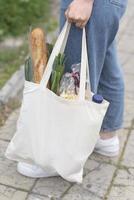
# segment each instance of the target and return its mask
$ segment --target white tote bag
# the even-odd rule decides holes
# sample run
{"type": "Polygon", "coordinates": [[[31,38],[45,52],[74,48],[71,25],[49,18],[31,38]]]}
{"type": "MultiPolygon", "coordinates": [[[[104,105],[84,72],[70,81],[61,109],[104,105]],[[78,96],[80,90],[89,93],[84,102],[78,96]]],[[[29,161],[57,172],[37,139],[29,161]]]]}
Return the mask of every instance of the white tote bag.
{"type": "Polygon", "coordinates": [[[64,51],[70,28],[70,24],[66,22],[64,27],[58,38],[49,60],[47,66],[40,84],[25,81],[25,84],[23,94],[23,99],[19,118],[17,124],[17,130],[6,150],[5,155],[8,159],[26,162],[26,163],[35,164],[47,171],[56,171],[60,176],[69,181],[81,183],[82,182],[83,170],[84,165],[89,156],[92,152],[99,136],[99,133],[103,119],[109,104],[105,99],[102,104],[97,104],[92,101],[92,92],[90,95],[90,100],[85,100],[85,94],[86,72],[88,65],[86,41],[85,29],[83,29],[82,44],[82,50],[80,80],[79,98],[76,100],[68,100],[58,96],[47,88],[47,84],[52,71],[53,62],[58,53],[64,51]]]}

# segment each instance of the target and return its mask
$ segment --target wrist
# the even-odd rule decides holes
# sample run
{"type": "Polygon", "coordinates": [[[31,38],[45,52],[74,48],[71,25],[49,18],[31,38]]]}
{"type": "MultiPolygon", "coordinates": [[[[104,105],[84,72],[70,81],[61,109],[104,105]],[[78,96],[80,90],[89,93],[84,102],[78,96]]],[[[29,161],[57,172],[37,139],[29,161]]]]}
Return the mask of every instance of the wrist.
{"type": "Polygon", "coordinates": [[[89,3],[93,3],[95,1],[93,0],[82,0],[89,3]]]}
{"type": "MultiPolygon", "coordinates": [[[[82,3],[84,2],[85,3],[93,4],[94,3],[94,0],[81,0],[82,3]]],[[[76,0],[77,1],[77,0],[76,0]]],[[[79,1],[79,0],[78,1],[79,1]]]]}
{"type": "Polygon", "coordinates": [[[90,3],[95,1],[93,0],[73,0],[76,1],[80,1],[90,3]]]}
{"type": "Polygon", "coordinates": [[[95,0],[72,0],[76,2],[80,2],[84,3],[82,2],[86,3],[90,3],[91,4],[92,3],[93,5],[94,1],[95,0]]]}

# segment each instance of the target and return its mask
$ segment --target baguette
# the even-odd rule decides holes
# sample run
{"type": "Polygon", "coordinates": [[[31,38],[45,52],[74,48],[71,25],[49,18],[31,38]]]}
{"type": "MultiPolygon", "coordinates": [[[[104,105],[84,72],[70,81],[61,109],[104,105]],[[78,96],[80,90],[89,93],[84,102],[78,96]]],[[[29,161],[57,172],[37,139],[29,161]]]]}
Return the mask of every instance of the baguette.
{"type": "Polygon", "coordinates": [[[46,43],[46,38],[44,33],[42,29],[38,28],[37,28],[33,30],[30,35],[30,42],[32,62],[33,66],[34,82],[36,83],[40,83],[41,80],[46,66],[48,59],[48,55],[47,57],[48,53],[46,43]]]}

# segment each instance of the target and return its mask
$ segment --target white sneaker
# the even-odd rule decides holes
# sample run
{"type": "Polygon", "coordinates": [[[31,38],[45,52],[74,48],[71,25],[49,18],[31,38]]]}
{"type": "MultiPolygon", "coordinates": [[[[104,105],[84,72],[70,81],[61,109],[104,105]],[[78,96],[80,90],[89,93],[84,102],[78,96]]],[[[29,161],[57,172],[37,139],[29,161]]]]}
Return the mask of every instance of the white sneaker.
{"type": "Polygon", "coordinates": [[[118,156],[119,152],[119,140],[118,136],[115,136],[109,139],[104,139],[106,140],[102,139],[99,139],[96,144],[95,147],[94,152],[98,153],[105,156],[111,157],[118,156]]]}
{"type": "Polygon", "coordinates": [[[32,178],[36,178],[47,177],[58,176],[58,173],[54,172],[56,171],[50,172],[46,172],[41,168],[39,166],[33,165],[27,163],[21,162],[20,161],[17,165],[17,171],[21,174],[25,176],[32,177],[32,178]]]}

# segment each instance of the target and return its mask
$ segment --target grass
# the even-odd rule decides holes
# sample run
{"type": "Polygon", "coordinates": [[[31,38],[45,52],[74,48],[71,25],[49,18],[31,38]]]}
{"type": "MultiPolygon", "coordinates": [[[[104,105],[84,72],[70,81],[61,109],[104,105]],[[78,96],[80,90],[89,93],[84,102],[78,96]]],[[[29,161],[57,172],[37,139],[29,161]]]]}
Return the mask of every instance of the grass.
{"type": "Polygon", "coordinates": [[[21,47],[17,48],[8,49],[6,48],[2,50],[0,50],[0,88],[2,88],[6,82],[17,69],[19,69],[20,65],[22,65],[24,62],[25,58],[28,53],[28,48],[27,46],[29,45],[23,44],[21,47]]]}
{"type": "Polygon", "coordinates": [[[36,24],[41,23],[39,22],[44,22],[49,18],[48,16],[50,9],[50,0],[14,0],[16,1],[10,0],[0,0],[0,11],[1,15],[0,20],[0,39],[1,39],[7,36],[19,36],[24,34],[27,30],[29,25],[36,24]]]}

